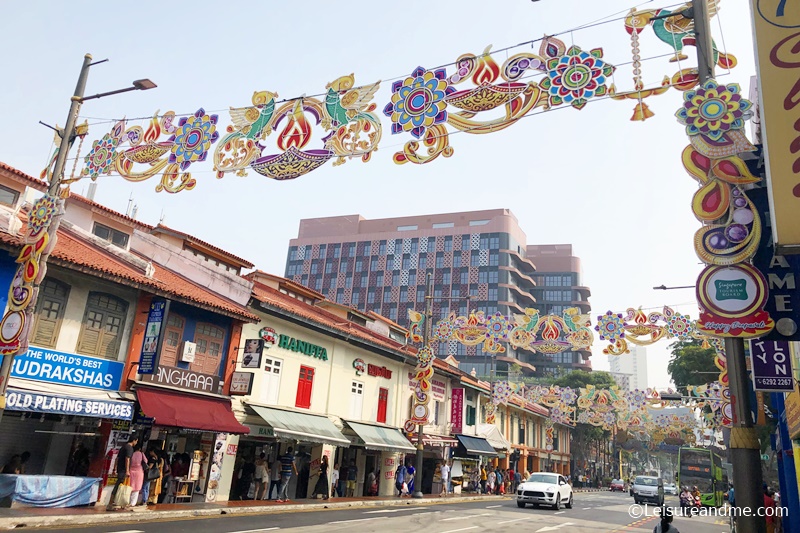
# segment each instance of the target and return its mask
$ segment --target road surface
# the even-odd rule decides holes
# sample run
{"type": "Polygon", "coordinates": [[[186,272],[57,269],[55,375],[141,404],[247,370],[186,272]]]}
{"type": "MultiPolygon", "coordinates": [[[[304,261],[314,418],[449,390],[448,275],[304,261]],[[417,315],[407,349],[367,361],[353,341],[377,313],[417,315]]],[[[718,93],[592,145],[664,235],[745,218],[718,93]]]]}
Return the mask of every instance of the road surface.
{"type": "MultiPolygon", "coordinates": [[[[496,501],[415,505],[412,499],[408,506],[398,507],[300,511],[253,515],[228,515],[220,517],[125,523],[105,526],[58,528],[76,533],[263,533],[269,532],[350,533],[374,532],[385,533],[424,531],[428,533],[479,533],[485,531],[504,531],[542,533],[652,532],[658,520],[654,517],[632,517],[629,512],[634,500],[626,493],[593,492],[575,494],[573,509],[553,510],[527,507],[521,510],[512,499],[496,501]]],[[[729,531],[724,517],[677,517],[673,524],[683,533],[721,533],[729,531]]],[[[677,505],[677,498],[669,495],[667,505],[677,505]]],[[[56,531],[56,529],[41,529],[38,531],[56,531]]]]}

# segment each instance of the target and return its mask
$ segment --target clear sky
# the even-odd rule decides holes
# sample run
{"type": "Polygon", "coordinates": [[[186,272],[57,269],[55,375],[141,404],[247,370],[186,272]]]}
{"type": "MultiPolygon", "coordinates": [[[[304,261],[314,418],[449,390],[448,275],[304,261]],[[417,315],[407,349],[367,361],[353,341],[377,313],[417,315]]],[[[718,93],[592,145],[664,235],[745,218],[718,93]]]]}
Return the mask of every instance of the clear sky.
{"type": "MultiPolygon", "coordinates": [[[[372,218],[497,208],[511,208],[528,236],[528,244],[571,243],[583,262],[584,284],[592,287],[592,315],[634,307],[659,308],[666,304],[697,317],[693,290],[653,291],[653,285],[692,285],[701,268],[691,242],[699,225],[689,209],[696,184],[681,167],[680,154],[688,139],[674,116],[683,95],[674,90],[646,101],[656,116],[645,122],[630,122],[634,103],[605,100],[591,103],[581,111],[566,107],[523,119],[508,129],[487,135],[451,134],[454,156],[422,166],[393,164],[391,157],[411,135],[391,135],[389,121],[383,117],[383,141],[369,163],[354,160],[336,168],[330,164],[294,181],[276,182],[252,172],[245,178],[229,175],[217,181],[210,161],[193,165],[197,189],[175,195],[154,192],[155,182],[130,183],[117,176],[99,178],[96,200],[124,213],[132,196],[140,220],[156,225],[163,214],[165,223],[247,258],[263,270],[283,274],[289,239],[297,234],[299,219],[357,213],[372,218]]],[[[159,87],[86,102],[80,114],[92,125],[80,157],[111,127],[111,119],[145,117],[157,112],[191,113],[200,107],[220,114],[220,131],[230,122],[228,107],[249,105],[253,91],[270,90],[284,98],[322,93],[327,82],[354,72],[357,85],[384,80],[374,100],[380,112],[389,100],[391,82],[420,66],[430,68],[451,63],[464,53],[480,54],[490,43],[496,50],[597,21],[622,17],[634,4],[621,0],[504,0],[499,2],[407,0],[403,2],[347,1],[337,2],[151,1],[114,5],[76,0],[72,2],[5,2],[0,10],[0,40],[4,83],[0,103],[0,160],[37,177],[51,153],[53,132],[37,122],[63,125],[84,53],[111,61],[91,68],[87,95],[128,86],[133,79],[151,78],[159,87]]],[[[739,82],[747,95],[754,66],[748,2],[725,0],[712,26],[717,41],[740,60],[732,72],[718,72],[720,82],[739,82]]],[[[619,66],[613,80],[620,91],[631,89],[631,42],[621,20],[563,34],[560,38],[588,50],[602,46],[606,61],[619,66]]],[[[648,350],[650,385],[668,386],[666,341],[648,350]]],[[[651,87],[679,68],[665,57],[643,62],[644,83],[651,87]]],[[[641,56],[648,59],[671,52],[648,28],[641,36],[641,56]]],[[[598,339],[592,360],[596,370],[609,368],[598,339]]],[[[641,10],[670,6],[668,1],[639,3],[641,10]]],[[[538,50],[538,44],[509,50],[508,54],[538,50]]],[[[86,193],[86,181],[73,184],[74,192],[86,193]]],[[[497,53],[498,64],[506,60],[507,52],[497,53]]],[[[693,57],[681,67],[695,65],[693,57]]]]}

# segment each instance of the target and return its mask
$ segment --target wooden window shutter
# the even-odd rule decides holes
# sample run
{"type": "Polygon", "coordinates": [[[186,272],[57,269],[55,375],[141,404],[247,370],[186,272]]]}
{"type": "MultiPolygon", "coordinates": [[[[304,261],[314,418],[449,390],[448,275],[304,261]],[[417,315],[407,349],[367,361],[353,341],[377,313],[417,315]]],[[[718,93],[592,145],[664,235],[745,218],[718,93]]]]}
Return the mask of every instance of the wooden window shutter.
{"type": "Polygon", "coordinates": [[[69,286],[54,279],[46,279],[40,288],[40,295],[35,314],[35,320],[32,335],[32,344],[38,346],[49,348],[55,348],[69,293],[69,286]]]}

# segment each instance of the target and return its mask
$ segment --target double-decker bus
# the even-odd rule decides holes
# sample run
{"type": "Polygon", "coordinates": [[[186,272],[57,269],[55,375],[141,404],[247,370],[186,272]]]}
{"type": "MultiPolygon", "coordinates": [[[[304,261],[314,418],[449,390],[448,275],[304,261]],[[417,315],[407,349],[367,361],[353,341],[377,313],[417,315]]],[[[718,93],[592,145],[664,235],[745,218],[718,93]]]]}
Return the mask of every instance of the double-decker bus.
{"type": "Polygon", "coordinates": [[[722,457],[706,449],[682,447],[679,451],[677,479],[679,487],[687,486],[691,489],[696,485],[701,495],[701,504],[705,506],[722,506],[725,492],[728,488],[727,475],[722,466],[722,457]]]}

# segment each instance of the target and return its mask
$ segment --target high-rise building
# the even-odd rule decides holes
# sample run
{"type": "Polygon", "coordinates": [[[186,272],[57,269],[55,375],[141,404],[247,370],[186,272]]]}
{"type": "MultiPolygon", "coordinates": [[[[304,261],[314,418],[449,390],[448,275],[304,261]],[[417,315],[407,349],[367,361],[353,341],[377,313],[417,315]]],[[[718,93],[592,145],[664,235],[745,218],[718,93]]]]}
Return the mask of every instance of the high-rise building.
{"type": "MultiPolygon", "coordinates": [[[[535,277],[536,287],[531,291],[537,302],[537,307],[542,314],[562,315],[566,309],[577,308],[579,314],[587,317],[591,310],[588,299],[591,294],[590,289],[583,285],[583,276],[580,259],[573,255],[572,244],[555,244],[551,245],[528,245],[526,249],[526,257],[536,265],[537,271],[535,277]]],[[[566,351],[551,356],[536,355],[532,362],[544,375],[558,375],[566,369],[573,368],[591,370],[590,350],[566,351]]]]}
{"type": "MultiPolygon", "coordinates": [[[[407,310],[423,311],[425,306],[426,276],[431,274],[433,282],[433,318],[435,322],[454,312],[463,317],[476,309],[488,314],[501,313],[505,315],[524,313],[525,308],[540,308],[535,298],[537,267],[528,256],[527,238],[515,217],[507,208],[481,211],[368,220],[359,215],[342,216],[301,220],[297,238],[290,241],[285,276],[321,293],[333,301],[365,311],[372,311],[408,327],[407,310]]],[[[527,350],[510,350],[494,359],[497,375],[505,375],[510,364],[519,364],[524,374],[536,373],[536,362],[544,362],[549,369],[587,367],[589,354],[557,356],[555,364],[527,350]]],[[[483,353],[481,346],[467,347],[455,341],[438,345],[438,356],[453,355],[467,373],[474,369],[481,376],[489,375],[493,363],[491,357],[483,353]]],[[[580,280],[579,271],[563,270],[559,262],[557,271],[570,278],[570,284],[558,289],[575,293],[561,303],[566,308],[571,301],[580,301],[581,312],[589,312],[588,288],[575,289],[580,280]]]]}
{"type": "Polygon", "coordinates": [[[609,355],[610,371],[612,375],[619,374],[629,375],[629,390],[645,390],[648,386],[647,361],[647,355],[646,348],[639,346],[629,346],[630,353],[617,356],[613,355],[609,355]]]}

